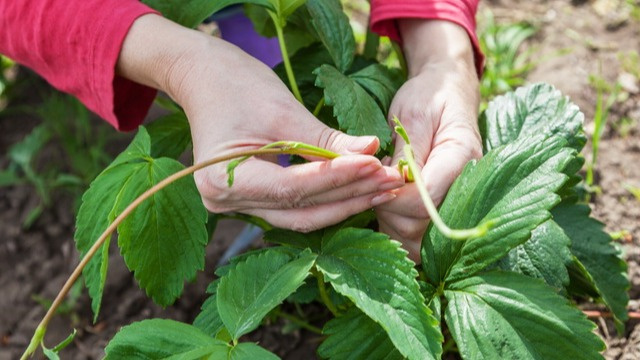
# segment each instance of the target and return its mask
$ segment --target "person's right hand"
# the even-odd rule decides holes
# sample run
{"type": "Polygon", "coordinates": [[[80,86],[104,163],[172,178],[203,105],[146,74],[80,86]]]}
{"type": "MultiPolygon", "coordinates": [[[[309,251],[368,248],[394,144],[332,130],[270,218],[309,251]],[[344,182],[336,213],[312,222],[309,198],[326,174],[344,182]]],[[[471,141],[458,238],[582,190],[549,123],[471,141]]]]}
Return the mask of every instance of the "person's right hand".
{"type": "Polygon", "coordinates": [[[275,226],[306,232],[334,224],[350,216],[393,199],[395,195],[388,191],[403,186],[403,179],[395,169],[385,167],[373,156],[379,145],[376,137],[353,137],[327,127],[310,114],[292,95],[286,87],[268,67],[231,44],[179,26],[156,15],[147,15],[137,19],[125,40],[118,64],[118,73],[130,79],[165,91],[184,108],[190,122],[196,163],[218,156],[244,150],[255,149],[279,140],[300,141],[345,155],[330,161],[316,161],[284,168],[265,159],[251,158],[236,168],[234,184],[230,189],[227,185],[226,163],[215,165],[196,172],[195,180],[206,207],[213,212],[235,211],[262,217],[275,226]]]}

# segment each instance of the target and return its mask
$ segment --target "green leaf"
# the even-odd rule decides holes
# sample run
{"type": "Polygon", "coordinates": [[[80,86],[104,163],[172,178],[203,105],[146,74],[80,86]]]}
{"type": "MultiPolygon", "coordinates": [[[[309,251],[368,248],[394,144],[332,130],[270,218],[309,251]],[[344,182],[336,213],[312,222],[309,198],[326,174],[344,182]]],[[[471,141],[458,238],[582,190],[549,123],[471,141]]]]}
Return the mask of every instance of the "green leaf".
{"type": "Polygon", "coordinates": [[[218,0],[214,1],[208,0],[192,0],[188,1],[176,0],[142,0],[142,2],[155,9],[161,12],[163,16],[185,27],[194,28],[211,15],[230,5],[245,3],[252,3],[267,7],[272,9],[272,0],[218,0]]]}
{"type": "Polygon", "coordinates": [[[285,229],[275,228],[264,233],[264,241],[300,249],[310,248],[314,252],[319,252],[321,247],[321,242],[323,230],[314,231],[309,233],[301,233],[285,229]]]}
{"type": "Polygon", "coordinates": [[[323,65],[314,71],[317,76],[316,85],[324,89],[325,101],[327,105],[332,106],[334,114],[337,118],[340,129],[351,135],[361,136],[364,135],[376,135],[380,140],[381,148],[386,148],[391,140],[391,130],[387,123],[386,118],[372,97],[354,80],[342,74],[335,67],[328,65],[323,65]]]}
{"type": "Polygon", "coordinates": [[[22,178],[17,174],[15,169],[14,168],[10,168],[6,170],[0,170],[0,187],[19,185],[22,180],[22,178]]]}
{"type": "Polygon", "coordinates": [[[230,350],[229,355],[227,359],[232,360],[276,360],[280,359],[279,357],[265,349],[253,343],[239,343],[234,347],[230,350]]]}
{"type": "Polygon", "coordinates": [[[385,330],[393,343],[403,355],[411,359],[437,359],[442,352],[441,346],[442,338],[437,321],[426,306],[417,281],[417,272],[414,268],[414,263],[408,259],[397,241],[389,240],[388,236],[365,229],[346,228],[337,232],[332,236],[323,239],[322,251],[317,260],[317,268],[331,284],[337,292],[347,297],[362,311],[385,330]]]}
{"type": "MultiPolygon", "coordinates": [[[[74,236],[78,251],[84,256],[103,232],[116,217],[115,209],[119,201],[129,201],[133,199],[122,199],[121,195],[123,188],[127,186],[132,176],[143,164],[138,161],[150,151],[150,141],[145,132],[141,130],[136,136],[130,145],[115,159],[113,163],[97,176],[83,196],[76,221],[76,232],[74,236]]],[[[94,314],[94,323],[97,319],[101,303],[104,285],[106,280],[108,265],[110,239],[107,239],[104,244],[89,262],[83,271],[83,276],[92,302],[91,306],[94,314]]]]}
{"type": "Polygon", "coordinates": [[[140,321],[124,327],[118,332],[105,348],[106,360],[115,359],[145,360],[151,359],[226,359],[231,349],[227,343],[209,336],[193,326],[172,320],[158,319],[140,321]]]}
{"type": "Polygon", "coordinates": [[[366,360],[370,359],[391,360],[404,358],[395,347],[382,327],[356,308],[351,308],[345,314],[330,321],[324,326],[323,333],[328,335],[327,339],[322,343],[318,349],[318,353],[321,358],[348,360],[354,360],[361,359],[366,360]]]}
{"type": "Polygon", "coordinates": [[[44,146],[48,143],[52,136],[51,130],[44,124],[40,124],[33,129],[30,133],[26,135],[24,139],[19,142],[12,145],[8,150],[7,155],[12,162],[18,165],[22,168],[30,168],[32,160],[33,160],[44,146]]]}
{"type": "Polygon", "coordinates": [[[52,360],[60,360],[59,352],[69,345],[72,342],[76,335],[76,331],[75,328],[72,334],[71,334],[57,345],[54,348],[50,349],[44,346],[44,342],[40,344],[43,352],[47,359],[52,360]]]}
{"type": "MultiPolygon", "coordinates": [[[[205,247],[209,241],[206,227],[207,213],[201,201],[192,176],[189,176],[176,181],[141,204],[118,227],[118,243],[126,264],[133,272],[139,284],[154,301],[163,306],[169,305],[179,297],[183,289],[184,281],[193,279],[197,271],[204,268],[205,247]]],[[[121,198],[116,207],[118,214],[135,198],[151,187],[172,174],[183,169],[183,165],[173,159],[162,158],[136,164],[136,169],[122,191],[121,198]]]]}
{"type": "MultiPolygon", "coordinates": [[[[159,304],[165,306],[173,302],[181,293],[184,279],[192,279],[197,270],[204,267],[204,248],[208,241],[205,225],[207,214],[191,176],[177,181],[145,201],[120,224],[118,241],[128,267],[133,270],[142,288],[159,304]]],[[[177,161],[165,158],[155,160],[150,157],[151,139],[142,126],[130,146],[115,159],[113,163],[96,178],[84,195],[76,223],[77,230],[75,236],[77,249],[84,255],[108,226],[136,197],[161,180],[184,167],[177,161]]],[[[92,308],[97,318],[107,272],[109,239],[87,265],[83,273],[92,301],[92,308]]]]}
{"type": "Polygon", "coordinates": [[[573,262],[567,266],[570,282],[567,288],[568,293],[575,296],[587,298],[600,298],[600,295],[596,287],[593,278],[581,262],[573,255],[573,262]]]}
{"type": "Polygon", "coordinates": [[[219,313],[225,326],[229,331],[234,340],[258,327],[264,316],[296,290],[303,283],[315,261],[316,255],[308,251],[302,253],[299,257],[294,259],[287,254],[277,251],[266,251],[258,255],[250,257],[229,271],[227,275],[221,278],[217,294],[217,304],[219,313]]]}
{"type": "Polygon", "coordinates": [[[353,79],[370,94],[375,97],[381,108],[384,114],[388,113],[390,104],[395,94],[403,82],[402,76],[399,70],[395,69],[390,69],[385,66],[378,64],[372,64],[348,76],[353,79]]]}
{"type": "Polygon", "coordinates": [[[513,141],[521,137],[535,134],[556,135],[563,137],[568,141],[569,146],[579,151],[584,145],[585,139],[582,133],[582,125],[584,121],[584,115],[580,112],[579,108],[552,86],[544,83],[539,83],[519,88],[515,91],[502,96],[497,97],[491,102],[480,120],[480,127],[484,143],[485,152],[513,141]]]}
{"type": "Polygon", "coordinates": [[[286,26],[287,18],[293,13],[301,6],[307,1],[305,0],[268,0],[275,12],[279,20],[282,27],[286,26]]]}
{"type": "Polygon", "coordinates": [[[44,355],[45,355],[48,360],[60,360],[59,354],[53,350],[42,346],[42,350],[44,355]]]}
{"type": "Polygon", "coordinates": [[[319,291],[317,282],[315,278],[311,277],[306,279],[304,283],[292,294],[287,298],[288,302],[300,304],[308,304],[319,298],[319,291]]]}
{"type": "Polygon", "coordinates": [[[548,220],[533,230],[531,237],[527,242],[511,250],[507,256],[501,260],[499,264],[502,269],[520,273],[532,277],[542,279],[549,285],[560,291],[564,289],[569,283],[569,275],[566,267],[572,262],[573,257],[570,251],[571,240],[566,235],[562,229],[553,220],[548,220]]]}
{"type": "Polygon", "coordinates": [[[579,310],[569,305],[567,301],[542,282],[522,275],[508,272],[492,271],[451,284],[445,291],[445,296],[448,302],[445,312],[445,319],[463,359],[516,359],[520,360],[533,359],[547,360],[584,359],[603,359],[599,352],[604,350],[604,342],[592,332],[596,326],[579,310]]]}
{"type": "Polygon", "coordinates": [[[226,276],[230,271],[234,269],[240,264],[247,261],[250,257],[257,256],[263,254],[267,252],[277,252],[289,257],[290,258],[294,258],[300,255],[303,250],[291,247],[281,246],[279,247],[269,247],[248,251],[235,256],[230,259],[228,264],[219,267],[215,270],[215,274],[220,277],[226,276]]]}
{"type": "Polygon", "coordinates": [[[628,318],[626,307],[629,297],[627,292],[630,286],[627,276],[627,264],[622,260],[620,251],[616,248],[609,235],[603,231],[603,224],[589,216],[590,208],[585,205],[573,205],[563,203],[552,211],[555,220],[572,241],[571,248],[572,252],[588,272],[605,304],[610,308],[614,315],[619,328],[628,318]]]}
{"type": "Polygon", "coordinates": [[[344,74],[350,67],[353,61],[356,50],[355,38],[348,18],[343,11],[339,0],[308,0],[307,7],[312,19],[312,23],[320,40],[329,52],[337,69],[344,74]]]}
{"type": "Polygon", "coordinates": [[[149,124],[146,128],[151,139],[151,150],[150,154],[153,158],[166,157],[177,159],[191,144],[191,137],[189,124],[185,113],[181,111],[165,116],[156,120],[149,124]]]}
{"type": "Polygon", "coordinates": [[[107,168],[108,169],[113,168],[117,165],[128,163],[139,163],[145,161],[149,156],[151,152],[151,140],[149,134],[143,126],[140,126],[136,135],[132,141],[124,151],[119,154],[107,168]]]}
{"type": "Polygon", "coordinates": [[[503,257],[512,249],[530,239],[531,231],[550,217],[549,210],[561,200],[555,193],[568,178],[562,172],[568,162],[572,160],[575,151],[565,147],[566,142],[557,136],[547,139],[543,135],[522,138],[506,146],[492,150],[478,162],[468,164],[452,186],[440,209],[440,216],[453,229],[470,228],[489,221],[494,224],[484,236],[463,241],[448,239],[432,225],[423,239],[421,255],[427,278],[436,288],[443,281],[455,281],[472,275],[503,257]]]}
{"type": "Polygon", "coordinates": [[[74,339],[77,333],[78,332],[75,328],[72,333],[69,335],[52,349],[53,351],[57,353],[59,352],[68,346],[74,339]]]}
{"type": "Polygon", "coordinates": [[[321,251],[321,246],[322,238],[332,236],[337,232],[345,228],[352,227],[365,227],[375,220],[375,214],[373,210],[368,210],[350,217],[338,224],[308,233],[302,233],[284,229],[275,228],[264,233],[264,241],[301,249],[310,248],[313,252],[318,253],[321,251]]]}
{"type": "Polygon", "coordinates": [[[201,311],[197,316],[193,323],[193,325],[205,333],[212,337],[216,337],[219,332],[224,329],[224,325],[218,311],[216,294],[219,281],[217,278],[207,287],[207,292],[211,294],[205,301],[201,307],[201,311]]]}

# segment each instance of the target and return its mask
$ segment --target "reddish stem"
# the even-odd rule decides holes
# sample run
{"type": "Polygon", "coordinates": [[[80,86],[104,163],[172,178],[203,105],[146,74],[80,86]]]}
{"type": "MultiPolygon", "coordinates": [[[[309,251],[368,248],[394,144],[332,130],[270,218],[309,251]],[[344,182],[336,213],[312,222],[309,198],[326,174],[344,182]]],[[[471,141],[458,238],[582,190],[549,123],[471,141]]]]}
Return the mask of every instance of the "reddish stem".
{"type": "MultiPolygon", "coordinates": [[[[613,314],[612,313],[607,311],[589,310],[583,310],[583,312],[587,317],[592,318],[600,318],[598,317],[607,318],[612,318],[613,314]]],[[[630,311],[629,310],[628,315],[629,319],[640,319],[640,312],[630,311]]]]}

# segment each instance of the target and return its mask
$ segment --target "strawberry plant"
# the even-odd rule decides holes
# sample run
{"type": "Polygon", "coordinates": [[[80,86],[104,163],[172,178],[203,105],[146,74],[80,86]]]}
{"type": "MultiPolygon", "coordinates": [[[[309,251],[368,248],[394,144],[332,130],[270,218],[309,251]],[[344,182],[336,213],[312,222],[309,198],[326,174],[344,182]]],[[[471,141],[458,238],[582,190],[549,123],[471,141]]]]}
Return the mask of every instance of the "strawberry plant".
{"type": "MultiPolygon", "coordinates": [[[[274,246],[241,254],[216,271],[217,277],[208,287],[209,296],[192,324],[163,319],[150,319],[124,326],[105,348],[106,359],[219,359],[278,359],[276,355],[254,343],[244,341],[244,335],[256,330],[268,314],[293,319],[279,308],[283,302],[303,304],[315,301],[325,306],[331,319],[324,324],[318,356],[330,359],[437,359],[454,350],[464,359],[598,359],[605,345],[593,332],[595,326],[570,300],[587,297],[608,306],[621,330],[626,318],[627,288],[626,267],[603,225],[590,217],[588,206],[579,203],[575,188],[581,179],[578,173],[584,162],[578,153],[586,141],[582,131],[583,116],[579,109],[550,85],[534,84],[494,99],[480,118],[485,156],[469,163],[451,188],[437,215],[426,191],[421,194],[433,220],[422,241],[420,266],[408,259],[399,242],[373,230],[375,220],[370,210],[336,225],[307,234],[274,228],[256,218],[249,219],[266,228],[265,241],[274,246]]],[[[143,290],[158,304],[169,307],[181,294],[185,283],[204,267],[205,252],[216,218],[207,214],[190,173],[214,163],[229,161],[229,184],[233,187],[233,172],[247,156],[281,153],[331,158],[338,155],[307,145],[283,141],[257,149],[214,159],[186,168],[175,159],[190,146],[187,117],[176,107],[172,115],[141,128],[132,143],[95,179],[85,194],[77,219],[76,244],[84,257],[37,329],[25,357],[41,345],[48,357],[55,358],[62,345],[50,350],[42,344],[47,325],[60,301],[81,272],[91,297],[94,314],[98,318],[108,267],[108,253],[112,232],[118,231],[117,247],[143,290]]],[[[258,30],[279,36],[285,61],[275,71],[289,84],[293,94],[322,120],[350,134],[379,136],[382,146],[380,157],[389,153],[392,131],[385,120],[388,106],[403,77],[401,70],[385,68],[370,57],[358,56],[352,30],[338,0],[253,0],[249,11],[258,30]],[[296,52],[287,52],[288,41],[295,43],[296,52]]],[[[149,1],[169,18],[191,27],[223,6],[244,1],[149,1]]],[[[418,172],[408,144],[404,157],[410,172],[418,172]]],[[[407,136],[398,125],[398,136],[407,136]]]]}

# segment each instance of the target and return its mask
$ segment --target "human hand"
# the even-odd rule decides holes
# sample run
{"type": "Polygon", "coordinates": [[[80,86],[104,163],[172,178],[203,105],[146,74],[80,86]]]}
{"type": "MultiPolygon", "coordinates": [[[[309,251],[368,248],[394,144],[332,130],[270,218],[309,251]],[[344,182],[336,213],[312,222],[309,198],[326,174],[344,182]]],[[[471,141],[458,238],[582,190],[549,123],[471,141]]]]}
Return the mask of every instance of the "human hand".
{"type": "MultiPolygon", "coordinates": [[[[420,175],[427,185],[429,194],[437,205],[442,201],[452,183],[470,159],[482,157],[482,148],[477,123],[479,96],[479,86],[473,60],[473,52],[467,33],[455,24],[443,21],[408,19],[399,21],[400,29],[403,36],[405,53],[409,70],[409,79],[398,91],[390,107],[389,116],[397,115],[409,135],[416,161],[423,169],[420,175]]],[[[381,231],[401,242],[412,260],[419,262],[421,241],[428,224],[429,218],[414,183],[409,183],[395,192],[396,199],[375,208],[381,231]]],[[[404,140],[398,135],[395,140],[395,154],[386,164],[396,165],[403,156],[404,140]]]]}
{"type": "Polygon", "coordinates": [[[226,163],[206,168],[195,173],[196,182],[206,207],[213,212],[233,211],[259,216],[276,226],[306,232],[336,223],[350,216],[390,200],[396,196],[388,191],[403,186],[403,180],[396,170],[385,167],[373,156],[379,145],[376,137],[352,137],[327,127],[310,114],[291,94],[286,87],[271,70],[236,47],[221,40],[181,27],[155,15],[147,15],[138,19],[127,36],[120,57],[118,69],[122,75],[138,82],[164,90],[185,109],[191,128],[195,162],[242,150],[255,149],[279,140],[288,140],[304,142],[345,155],[330,161],[319,161],[283,168],[264,158],[251,158],[235,169],[235,182],[231,188],[227,187],[226,163]]]}

